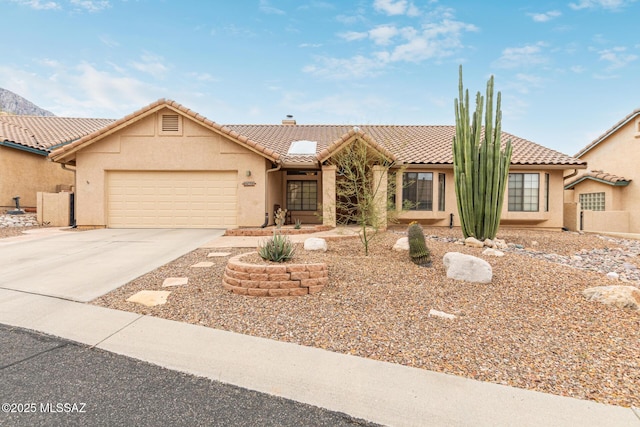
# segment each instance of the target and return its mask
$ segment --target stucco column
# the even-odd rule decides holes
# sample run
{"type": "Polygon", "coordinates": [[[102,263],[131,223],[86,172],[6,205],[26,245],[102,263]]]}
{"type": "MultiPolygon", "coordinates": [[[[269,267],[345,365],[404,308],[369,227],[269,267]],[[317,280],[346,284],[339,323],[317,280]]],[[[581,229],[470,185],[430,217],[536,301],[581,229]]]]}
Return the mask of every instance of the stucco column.
{"type": "Polygon", "coordinates": [[[383,166],[377,165],[373,167],[373,183],[378,186],[374,199],[376,208],[378,228],[384,231],[387,227],[387,178],[387,169],[383,166]]]}
{"type": "Polygon", "coordinates": [[[322,165],[322,207],[323,211],[322,213],[323,225],[335,227],[336,225],[336,174],[337,166],[333,165],[322,165]]]}

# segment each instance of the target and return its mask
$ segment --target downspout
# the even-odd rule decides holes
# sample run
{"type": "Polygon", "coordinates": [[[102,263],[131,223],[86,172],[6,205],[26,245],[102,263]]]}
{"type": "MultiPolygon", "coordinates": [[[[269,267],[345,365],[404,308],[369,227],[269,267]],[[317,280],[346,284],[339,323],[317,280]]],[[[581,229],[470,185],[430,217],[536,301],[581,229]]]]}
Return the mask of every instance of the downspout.
{"type": "Polygon", "coordinates": [[[574,169],[574,171],[570,174],[566,176],[563,176],[563,181],[569,178],[571,178],[577,175],[578,173],[578,169],[574,169]]]}
{"type": "Polygon", "coordinates": [[[276,167],[271,169],[266,170],[265,181],[265,222],[261,225],[261,229],[267,227],[269,220],[268,194],[269,186],[268,188],[269,178],[269,173],[275,172],[280,170],[282,166],[279,162],[276,167]]]}

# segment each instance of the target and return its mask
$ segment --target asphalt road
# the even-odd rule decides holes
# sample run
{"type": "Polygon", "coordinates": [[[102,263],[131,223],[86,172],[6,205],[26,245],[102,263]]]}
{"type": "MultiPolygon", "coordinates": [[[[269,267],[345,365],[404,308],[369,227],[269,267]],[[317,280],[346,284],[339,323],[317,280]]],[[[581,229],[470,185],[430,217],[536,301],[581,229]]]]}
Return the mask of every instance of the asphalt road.
{"type": "Polygon", "coordinates": [[[0,324],[0,402],[2,406],[0,426],[70,426],[79,425],[102,426],[330,426],[370,426],[374,425],[343,414],[173,371],[133,359],[50,336],[0,324]]]}

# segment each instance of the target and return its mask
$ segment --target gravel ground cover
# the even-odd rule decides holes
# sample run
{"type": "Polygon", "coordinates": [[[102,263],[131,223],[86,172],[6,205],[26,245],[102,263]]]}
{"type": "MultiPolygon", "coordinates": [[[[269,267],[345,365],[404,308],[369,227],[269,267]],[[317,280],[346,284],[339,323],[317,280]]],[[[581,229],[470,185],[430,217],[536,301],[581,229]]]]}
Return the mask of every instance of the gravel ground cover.
{"type": "Polygon", "coordinates": [[[425,228],[433,259],[433,268],[422,268],[410,263],[407,253],[390,250],[404,230],[386,232],[376,237],[369,256],[365,256],[358,238],[330,240],[328,252],[307,252],[299,247],[294,262],[327,262],[330,282],[321,293],[302,297],[272,298],[249,297],[232,294],[221,287],[221,278],[228,258],[207,257],[209,252],[246,253],[247,249],[198,249],[94,301],[97,305],[314,347],[517,387],[623,406],[640,406],[640,312],[587,301],[580,293],[587,287],[622,283],[595,271],[579,269],[545,258],[543,254],[557,254],[564,258],[580,253],[583,260],[592,254],[606,264],[609,253],[622,254],[627,269],[640,266],[640,260],[624,241],[570,233],[502,229],[497,236],[526,249],[510,249],[503,258],[484,257],[493,267],[494,276],[492,284],[472,284],[447,279],[441,259],[446,252],[455,251],[481,256],[481,250],[457,245],[449,241],[461,236],[459,229],[425,228]],[[151,307],[125,302],[126,298],[141,290],[172,290],[166,305],[151,307]],[[166,277],[189,277],[188,286],[161,288],[166,277]],[[453,320],[428,316],[430,308],[458,316],[453,320]],[[190,267],[200,261],[210,261],[215,264],[207,269],[190,267]]]}

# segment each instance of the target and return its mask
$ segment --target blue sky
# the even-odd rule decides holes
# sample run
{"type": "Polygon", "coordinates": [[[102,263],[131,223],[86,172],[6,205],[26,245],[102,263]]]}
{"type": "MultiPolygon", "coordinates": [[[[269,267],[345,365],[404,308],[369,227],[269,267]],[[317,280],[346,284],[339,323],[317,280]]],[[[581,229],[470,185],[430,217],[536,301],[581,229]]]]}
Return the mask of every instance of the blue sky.
{"type": "Polygon", "coordinates": [[[567,154],[574,154],[640,105],[639,79],[640,73],[640,0],[489,1],[465,0],[364,0],[360,1],[294,0],[0,0],[0,15],[4,24],[0,84],[59,116],[120,118],[160,98],[171,98],[221,124],[277,124],[289,113],[301,124],[453,124],[459,64],[463,65],[465,86],[473,94],[484,91],[488,77],[494,74],[496,89],[502,92],[503,129],[567,154]]]}

